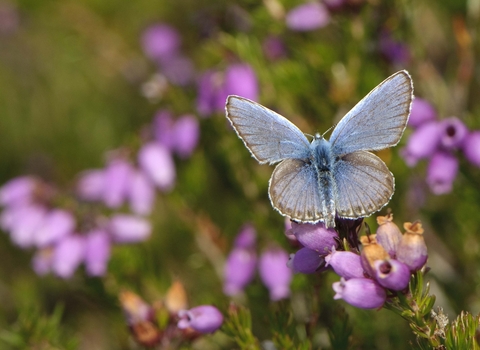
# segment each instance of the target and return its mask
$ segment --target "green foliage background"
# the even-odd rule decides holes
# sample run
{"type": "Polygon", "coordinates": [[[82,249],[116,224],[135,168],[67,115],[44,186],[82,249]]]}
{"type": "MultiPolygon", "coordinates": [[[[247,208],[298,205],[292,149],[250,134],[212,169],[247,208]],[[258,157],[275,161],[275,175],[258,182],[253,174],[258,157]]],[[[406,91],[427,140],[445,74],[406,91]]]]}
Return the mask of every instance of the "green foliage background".
{"type": "MultiPolygon", "coordinates": [[[[107,150],[138,144],[139,129],[150,122],[157,108],[168,108],[177,114],[195,112],[196,87],[170,87],[158,103],[151,103],[140,94],[141,85],[155,73],[155,66],[144,57],[138,40],[143,30],[153,22],[164,21],[181,31],[184,50],[193,60],[199,72],[209,68],[222,68],[238,59],[253,65],[260,82],[260,102],[281,112],[305,132],[325,131],[385,77],[400,69],[408,69],[414,81],[415,94],[432,102],[442,118],[454,115],[462,119],[470,129],[480,129],[480,100],[479,31],[480,5],[479,0],[367,1],[356,10],[334,13],[328,27],[305,33],[293,32],[267,8],[275,3],[286,11],[303,2],[294,0],[234,1],[199,0],[151,1],[77,0],[20,0],[11,2],[19,9],[20,25],[16,33],[0,36],[0,183],[22,174],[36,174],[64,189],[72,187],[76,174],[85,169],[103,166],[107,150]],[[379,33],[387,27],[396,39],[405,42],[411,50],[411,61],[403,67],[390,64],[377,52],[379,33]],[[279,35],[284,41],[289,55],[284,59],[269,62],[262,50],[262,41],[271,34],[279,35]]],[[[225,312],[230,301],[222,293],[222,282],[218,272],[236,234],[242,223],[253,222],[258,231],[261,248],[275,242],[292,252],[283,235],[283,220],[269,205],[266,189],[272,168],[258,165],[227,125],[223,114],[201,120],[200,145],[190,160],[177,161],[178,181],[173,193],[159,195],[153,215],[154,233],[148,243],[115,247],[107,276],[99,279],[85,277],[81,270],[71,280],[35,276],[29,264],[33,252],[21,250],[11,243],[7,234],[0,235],[0,338],[1,348],[50,349],[129,349],[133,347],[117,298],[118,291],[129,288],[151,302],[161,297],[176,277],[185,285],[191,305],[214,304],[225,312]]],[[[425,163],[408,169],[399,155],[400,146],[383,154],[396,178],[396,192],[390,204],[399,227],[403,221],[423,220],[430,257],[432,291],[452,319],[463,310],[476,314],[480,309],[480,240],[480,172],[461,157],[461,170],[451,194],[433,197],[427,190],[424,204],[411,195],[414,182],[425,177],[425,163]]],[[[288,313],[293,312],[293,329],[300,342],[305,336],[301,324],[311,313],[318,318],[313,348],[328,348],[327,334],[343,326],[347,313],[352,333],[349,347],[356,349],[410,349],[415,340],[406,322],[388,311],[361,311],[333,299],[331,284],[339,278],[329,273],[316,276],[294,276],[292,301],[270,306],[267,291],[258,281],[248,287],[243,302],[252,312],[254,334],[262,341],[272,338],[272,327],[288,313]]],[[[191,345],[197,349],[236,348],[224,335],[218,334],[191,345]]],[[[376,227],[373,217],[368,225],[376,227]]]]}

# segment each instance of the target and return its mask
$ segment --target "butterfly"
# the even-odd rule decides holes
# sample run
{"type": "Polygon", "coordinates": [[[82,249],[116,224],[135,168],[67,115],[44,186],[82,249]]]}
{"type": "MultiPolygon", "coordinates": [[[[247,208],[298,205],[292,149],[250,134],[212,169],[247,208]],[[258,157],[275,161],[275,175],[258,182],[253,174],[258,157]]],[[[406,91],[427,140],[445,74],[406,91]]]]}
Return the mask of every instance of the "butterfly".
{"type": "Polygon", "coordinates": [[[298,222],[315,223],[321,221],[328,227],[335,227],[335,217],[353,219],[367,216],[379,210],[389,202],[394,192],[394,177],[382,160],[371,152],[395,146],[401,139],[409,117],[413,98],[413,83],[408,71],[402,70],[388,77],[352,108],[335,127],[329,140],[317,133],[311,143],[307,138],[295,125],[279,114],[253,101],[234,95],[227,96],[226,107],[226,116],[239,137],[256,160],[261,164],[274,164],[280,162],[274,170],[269,183],[268,193],[272,205],[280,214],[298,222]]]}

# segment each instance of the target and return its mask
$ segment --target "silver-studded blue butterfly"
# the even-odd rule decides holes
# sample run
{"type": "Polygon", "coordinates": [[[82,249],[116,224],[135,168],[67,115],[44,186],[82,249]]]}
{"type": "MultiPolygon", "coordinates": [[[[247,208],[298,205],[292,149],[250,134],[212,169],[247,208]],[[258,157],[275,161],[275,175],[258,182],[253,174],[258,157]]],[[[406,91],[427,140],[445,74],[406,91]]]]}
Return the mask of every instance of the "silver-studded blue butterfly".
{"type": "Polygon", "coordinates": [[[311,143],[295,125],[280,115],[253,101],[237,96],[228,96],[226,104],[226,115],[235,130],[255,159],[261,164],[281,162],[275,169],[269,182],[269,196],[273,207],[282,214],[296,221],[313,223],[323,221],[327,227],[335,227],[335,217],[354,219],[367,216],[379,210],[388,203],[394,192],[394,177],[382,160],[370,152],[392,147],[398,143],[404,131],[409,117],[413,95],[413,86],[411,78],[407,71],[399,71],[386,79],[375,88],[346,114],[335,127],[329,140],[317,133],[311,143]]]}

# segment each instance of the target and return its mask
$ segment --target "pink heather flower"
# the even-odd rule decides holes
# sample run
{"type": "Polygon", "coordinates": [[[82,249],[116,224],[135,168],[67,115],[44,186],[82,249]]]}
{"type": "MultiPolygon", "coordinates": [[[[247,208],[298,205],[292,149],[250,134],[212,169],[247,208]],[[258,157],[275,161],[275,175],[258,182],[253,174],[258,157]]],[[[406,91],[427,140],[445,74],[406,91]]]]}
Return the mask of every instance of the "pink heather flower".
{"type": "Polygon", "coordinates": [[[397,291],[405,289],[408,286],[411,274],[409,269],[406,265],[401,262],[394,259],[388,259],[386,260],[378,260],[374,262],[375,278],[379,284],[388,289],[396,290],[397,291]]]}
{"type": "Polygon", "coordinates": [[[174,162],[170,153],[166,147],[156,142],[151,142],[144,145],[140,150],[138,156],[138,160],[141,167],[159,189],[166,191],[171,189],[174,185],[176,174],[174,162]]]}
{"type": "Polygon", "coordinates": [[[251,249],[255,249],[256,239],[256,231],[252,224],[246,224],[244,225],[243,225],[236,237],[234,243],[234,247],[237,248],[251,249]]]}
{"type": "Polygon", "coordinates": [[[286,16],[286,23],[289,28],[293,30],[300,31],[309,31],[324,27],[330,22],[330,15],[326,7],[322,3],[318,2],[308,2],[298,6],[289,11],[286,16]]]}
{"type": "Polygon", "coordinates": [[[148,220],[140,217],[131,215],[123,214],[117,214],[112,216],[109,224],[108,228],[115,242],[124,243],[129,243],[143,241],[149,237],[151,233],[151,225],[148,220]]]}
{"type": "Polygon", "coordinates": [[[360,255],[347,251],[336,251],[334,248],[331,253],[325,257],[326,265],[332,267],[336,274],[345,279],[348,280],[352,278],[362,278],[365,276],[361,261],[360,255]]]}
{"type": "Polygon", "coordinates": [[[36,234],[38,229],[46,218],[47,211],[44,207],[37,205],[26,205],[24,206],[16,206],[13,215],[13,221],[10,230],[10,237],[15,244],[23,248],[27,248],[33,246],[36,241],[36,234]]]}
{"type": "Polygon", "coordinates": [[[74,273],[78,266],[83,262],[85,255],[85,237],[78,235],[71,235],[64,238],[56,244],[53,249],[52,265],[51,266],[53,273],[62,278],[70,278],[74,273]]]}
{"type": "Polygon", "coordinates": [[[364,278],[353,278],[346,281],[343,277],[340,282],[333,283],[333,288],[336,293],[334,297],[335,300],[342,299],[351,305],[359,308],[366,309],[380,308],[384,303],[386,299],[386,290],[374,281],[375,280],[364,278]]]}
{"type": "Polygon", "coordinates": [[[208,70],[201,75],[198,81],[197,88],[197,108],[198,112],[201,116],[205,117],[215,112],[223,112],[225,107],[225,101],[227,96],[224,90],[224,81],[222,73],[214,70],[208,70]]]}
{"type": "Polygon", "coordinates": [[[110,162],[105,170],[103,197],[104,203],[111,208],[119,208],[124,202],[128,194],[128,190],[132,168],[130,163],[120,158],[118,158],[111,161],[110,162]]]}
{"type": "Polygon", "coordinates": [[[37,275],[41,276],[45,275],[51,271],[53,258],[53,253],[52,248],[44,248],[36,251],[36,252],[32,259],[32,265],[33,269],[37,275]]]}
{"type": "Polygon", "coordinates": [[[171,113],[167,110],[160,110],[156,112],[153,123],[153,129],[155,140],[172,151],[176,142],[174,133],[172,132],[174,123],[173,117],[171,113]]]}
{"type": "Polygon", "coordinates": [[[306,247],[310,249],[318,251],[322,255],[326,255],[330,249],[338,244],[336,240],[338,236],[337,232],[331,228],[327,229],[322,221],[316,224],[305,223],[299,224],[292,221],[292,231],[295,236],[300,243],[306,247]]]}
{"type": "Polygon", "coordinates": [[[281,299],[286,298],[290,295],[290,290],[289,288],[292,277],[292,270],[287,265],[290,256],[283,250],[279,248],[270,248],[262,253],[259,260],[259,274],[262,281],[269,290],[270,294],[270,299],[273,301],[277,301],[281,299]]]}
{"type": "Polygon", "coordinates": [[[167,60],[172,56],[177,56],[181,42],[180,36],[174,28],[166,24],[159,23],[150,26],[143,32],[141,40],[143,49],[146,55],[152,60],[157,61],[167,60]]]}
{"type": "Polygon", "coordinates": [[[295,272],[307,274],[311,274],[317,272],[321,266],[325,263],[325,260],[318,252],[305,247],[299,249],[295,254],[291,254],[287,266],[295,272]]]}
{"type": "Polygon", "coordinates": [[[410,116],[408,121],[408,125],[414,128],[416,128],[423,124],[427,122],[435,121],[437,117],[436,111],[432,105],[426,100],[416,97],[415,98],[412,104],[410,116]]]}
{"type": "Polygon", "coordinates": [[[410,136],[405,147],[401,152],[403,158],[408,166],[413,167],[421,159],[430,157],[437,150],[440,140],[441,132],[441,128],[439,123],[435,121],[430,122],[426,122],[419,126],[410,136]]]}
{"type": "Polygon", "coordinates": [[[140,215],[149,215],[151,212],[154,204],[156,192],[154,186],[151,182],[149,178],[142,172],[137,170],[133,170],[130,177],[131,179],[129,185],[128,196],[130,207],[133,213],[140,215]]]}
{"type": "Polygon", "coordinates": [[[451,192],[453,186],[453,182],[455,179],[458,172],[458,161],[456,157],[446,152],[437,152],[431,159],[427,171],[427,183],[433,193],[437,195],[444,194],[451,192]]]}
{"type": "Polygon", "coordinates": [[[161,62],[161,70],[166,78],[173,84],[181,86],[184,86],[191,82],[195,72],[193,64],[191,60],[187,57],[180,54],[169,58],[161,62]]]}
{"type": "Polygon", "coordinates": [[[395,258],[398,245],[402,238],[401,232],[397,225],[393,221],[393,217],[390,213],[390,215],[377,217],[377,222],[379,225],[376,232],[376,239],[379,244],[385,249],[391,258],[395,258]]]}
{"type": "Polygon", "coordinates": [[[209,305],[201,305],[193,308],[189,310],[182,310],[178,312],[178,316],[180,319],[177,325],[180,329],[192,328],[194,330],[203,334],[216,332],[215,331],[220,328],[223,322],[223,316],[219,310],[213,306],[209,305]]]}
{"type": "Polygon", "coordinates": [[[421,269],[425,264],[428,258],[427,247],[424,239],[423,234],[409,232],[407,229],[407,232],[402,236],[402,240],[399,245],[397,252],[397,260],[403,263],[413,272],[421,269]]]}
{"type": "Polygon", "coordinates": [[[18,177],[11,180],[4,184],[0,189],[0,204],[5,206],[9,206],[28,201],[32,199],[37,182],[35,178],[28,176],[24,176],[22,177],[18,177]]]}
{"type": "Polygon", "coordinates": [[[254,249],[234,248],[228,256],[224,268],[224,283],[223,290],[226,295],[231,296],[238,294],[254,279],[257,258],[254,249]]]}
{"type": "Polygon", "coordinates": [[[236,95],[244,97],[255,101],[258,100],[258,85],[257,78],[254,71],[250,65],[242,63],[234,64],[227,67],[225,74],[224,90],[223,107],[224,107],[227,95],[236,95]]]}
{"type": "Polygon", "coordinates": [[[44,219],[39,225],[39,226],[35,233],[35,239],[37,247],[45,247],[52,244],[69,235],[72,234],[75,228],[76,224],[73,214],[65,210],[59,209],[54,209],[47,213],[44,219]]]}
{"type": "Polygon", "coordinates": [[[172,131],[173,136],[175,141],[174,145],[174,149],[178,156],[184,159],[190,157],[196,147],[198,143],[200,130],[199,129],[199,124],[196,118],[192,115],[187,114],[180,117],[176,122],[172,131]]]}
{"type": "Polygon", "coordinates": [[[408,46],[404,43],[393,38],[390,31],[385,30],[381,34],[379,40],[379,49],[380,51],[386,59],[394,64],[401,65],[407,64],[410,59],[410,52],[408,46]]]}
{"type": "Polygon", "coordinates": [[[99,229],[95,229],[87,234],[85,237],[85,261],[86,271],[88,275],[93,276],[101,276],[105,274],[107,269],[107,265],[110,257],[110,250],[111,244],[110,240],[109,235],[106,231],[99,229]]]}
{"type": "Polygon", "coordinates": [[[457,148],[461,146],[468,133],[467,127],[465,125],[461,120],[455,117],[450,117],[452,118],[447,118],[441,121],[440,124],[441,133],[440,140],[441,145],[446,149],[452,149],[457,148]]]}
{"type": "Polygon", "coordinates": [[[478,167],[480,167],[480,131],[473,131],[467,135],[464,141],[462,149],[465,155],[469,162],[478,167]]]}
{"type": "Polygon", "coordinates": [[[82,172],[79,176],[77,184],[77,192],[80,197],[85,200],[94,201],[98,201],[102,200],[104,195],[105,179],[105,171],[102,169],[94,169],[82,172]]]}

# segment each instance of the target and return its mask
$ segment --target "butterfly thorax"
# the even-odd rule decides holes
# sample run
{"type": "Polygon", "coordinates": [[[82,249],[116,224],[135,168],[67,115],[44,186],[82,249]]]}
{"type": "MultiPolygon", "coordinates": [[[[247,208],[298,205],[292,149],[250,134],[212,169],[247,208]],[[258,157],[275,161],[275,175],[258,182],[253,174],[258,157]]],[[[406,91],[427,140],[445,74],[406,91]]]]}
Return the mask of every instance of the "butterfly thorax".
{"type": "Polygon", "coordinates": [[[336,211],[335,207],[336,185],[333,174],[333,166],[334,160],[332,155],[330,142],[317,135],[310,145],[311,155],[311,165],[315,166],[320,197],[322,204],[322,217],[327,227],[335,227],[335,217],[336,211]]]}

